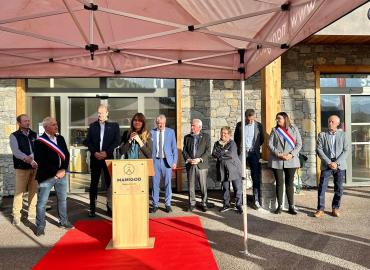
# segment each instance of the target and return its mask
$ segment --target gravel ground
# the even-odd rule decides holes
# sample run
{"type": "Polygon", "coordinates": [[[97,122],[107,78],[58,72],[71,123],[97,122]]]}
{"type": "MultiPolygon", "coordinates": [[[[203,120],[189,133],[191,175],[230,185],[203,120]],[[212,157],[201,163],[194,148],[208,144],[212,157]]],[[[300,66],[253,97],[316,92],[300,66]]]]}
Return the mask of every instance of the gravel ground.
{"type": "MultiPolygon", "coordinates": [[[[201,219],[216,261],[220,269],[335,269],[370,269],[370,187],[359,187],[355,188],[346,188],[342,199],[341,218],[330,217],[330,208],[333,191],[329,190],[327,194],[327,215],[320,219],[313,218],[317,197],[317,190],[304,190],[295,197],[299,213],[296,217],[284,212],[280,216],[263,210],[258,211],[248,208],[248,256],[244,253],[242,216],[231,210],[222,214],[218,210],[222,203],[220,192],[210,192],[210,199],[216,206],[205,213],[196,210],[192,213],[185,212],[187,201],[187,194],[173,194],[173,212],[168,214],[161,210],[150,217],[156,217],[198,215],[201,219]]],[[[33,223],[23,217],[21,226],[16,227],[11,224],[11,210],[12,198],[4,198],[0,211],[0,269],[30,269],[60,238],[66,231],[56,226],[56,196],[51,196],[51,203],[52,208],[47,215],[46,235],[39,238],[34,235],[35,228],[33,223]]],[[[69,216],[72,222],[83,219],[87,219],[88,194],[74,194],[69,196],[68,201],[69,216]]],[[[100,207],[97,218],[106,218],[104,208],[103,198],[99,197],[100,207]]]]}

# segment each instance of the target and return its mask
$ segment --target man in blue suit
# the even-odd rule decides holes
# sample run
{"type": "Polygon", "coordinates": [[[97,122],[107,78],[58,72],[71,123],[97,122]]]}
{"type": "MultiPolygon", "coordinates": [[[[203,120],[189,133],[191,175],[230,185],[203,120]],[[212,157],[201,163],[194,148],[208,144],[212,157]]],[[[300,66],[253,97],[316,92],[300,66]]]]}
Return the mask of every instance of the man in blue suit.
{"type": "Polygon", "coordinates": [[[152,213],[154,213],[158,210],[160,187],[160,181],[162,177],[164,179],[165,195],[165,210],[167,213],[172,212],[171,205],[171,201],[172,191],[171,184],[172,170],[176,168],[178,158],[178,154],[175,133],[173,129],[166,127],[166,119],[165,115],[159,115],[156,119],[156,125],[157,127],[151,130],[152,146],[152,155],[154,166],[155,174],[153,178],[152,195],[153,200],[153,204],[152,213]]]}

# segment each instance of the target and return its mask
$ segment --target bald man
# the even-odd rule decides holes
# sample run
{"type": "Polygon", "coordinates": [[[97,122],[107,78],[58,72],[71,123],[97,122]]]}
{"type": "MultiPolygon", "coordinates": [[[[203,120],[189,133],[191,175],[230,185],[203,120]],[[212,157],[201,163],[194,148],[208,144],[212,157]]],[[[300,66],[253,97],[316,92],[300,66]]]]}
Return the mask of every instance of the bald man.
{"type": "Polygon", "coordinates": [[[334,196],[332,202],[332,216],[339,217],[339,213],[340,203],[343,192],[343,183],[345,176],[345,172],[347,167],[346,162],[349,146],[345,131],[338,130],[338,126],[340,125],[340,118],[334,114],[328,118],[328,130],[319,134],[317,141],[317,153],[321,161],[321,169],[320,182],[318,188],[318,201],[317,212],[313,215],[318,218],[322,217],[324,215],[325,203],[325,193],[327,189],[330,176],[333,175],[334,181],[334,196]]]}
{"type": "Polygon", "coordinates": [[[99,179],[103,170],[105,184],[107,189],[107,214],[111,216],[111,196],[110,189],[111,179],[105,160],[108,159],[113,159],[113,153],[115,148],[119,145],[120,139],[120,132],[118,123],[108,121],[108,114],[109,114],[107,106],[101,104],[98,108],[97,115],[98,113],[98,120],[90,124],[86,140],[88,148],[91,154],[90,159],[91,182],[89,191],[90,205],[89,217],[95,217],[96,206],[96,202],[98,191],[99,179]]]}

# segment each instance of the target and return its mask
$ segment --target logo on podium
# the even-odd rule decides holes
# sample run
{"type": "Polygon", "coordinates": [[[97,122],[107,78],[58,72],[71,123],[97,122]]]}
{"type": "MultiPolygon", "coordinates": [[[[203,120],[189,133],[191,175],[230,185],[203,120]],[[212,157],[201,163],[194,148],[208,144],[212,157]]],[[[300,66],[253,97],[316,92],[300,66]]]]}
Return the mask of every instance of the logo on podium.
{"type": "Polygon", "coordinates": [[[128,175],[132,175],[135,171],[135,169],[134,165],[130,164],[126,164],[123,169],[125,174],[128,175]]]}

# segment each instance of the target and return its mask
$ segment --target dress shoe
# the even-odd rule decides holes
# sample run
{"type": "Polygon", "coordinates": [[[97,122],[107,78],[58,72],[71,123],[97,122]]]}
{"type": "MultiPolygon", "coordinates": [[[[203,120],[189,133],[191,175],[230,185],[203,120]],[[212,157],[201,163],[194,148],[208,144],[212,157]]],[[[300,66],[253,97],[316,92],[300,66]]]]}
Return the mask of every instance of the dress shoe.
{"type": "Polygon", "coordinates": [[[96,216],[96,215],[94,210],[90,210],[88,214],[88,216],[92,218],[96,216]]]}
{"type": "Polygon", "coordinates": [[[151,212],[152,213],[156,213],[158,209],[158,208],[159,207],[156,206],[152,207],[151,212]]]}
{"type": "Polygon", "coordinates": [[[261,207],[260,203],[257,201],[256,201],[253,206],[253,210],[254,209],[258,211],[261,207]]]}
{"type": "Polygon", "coordinates": [[[189,212],[193,212],[193,211],[195,207],[196,206],[190,205],[187,210],[189,212]]]}
{"type": "Polygon", "coordinates": [[[36,236],[41,237],[39,236],[45,235],[45,233],[44,228],[37,228],[36,233],[35,232],[36,236]]]}
{"type": "Polygon", "coordinates": [[[281,214],[282,212],[281,206],[278,206],[274,213],[277,214],[281,214]]]}
{"type": "Polygon", "coordinates": [[[59,227],[67,229],[71,229],[75,227],[69,222],[63,224],[61,223],[59,223],[59,227]]]}
{"type": "Polygon", "coordinates": [[[107,205],[107,215],[110,217],[112,217],[112,209],[110,208],[108,204],[107,205]]]}
{"type": "Polygon", "coordinates": [[[203,205],[201,209],[202,211],[203,212],[207,212],[208,208],[207,205],[203,205]]]}
{"type": "Polygon", "coordinates": [[[171,207],[172,206],[166,205],[165,208],[165,212],[169,213],[173,211],[171,207]]]}
{"type": "Polygon", "coordinates": [[[229,205],[224,205],[226,206],[222,206],[224,207],[220,209],[220,212],[225,212],[232,209],[230,207],[229,205]]]}
{"type": "Polygon", "coordinates": [[[20,218],[15,218],[17,217],[13,218],[12,224],[15,226],[19,226],[21,222],[20,223],[20,218]]]}
{"type": "Polygon", "coordinates": [[[289,213],[293,215],[297,215],[298,213],[295,208],[294,206],[290,206],[288,212],[289,213]]]}
{"type": "Polygon", "coordinates": [[[206,204],[208,209],[209,208],[210,209],[215,207],[215,204],[211,202],[207,202],[206,204]]]}
{"type": "Polygon", "coordinates": [[[241,205],[237,206],[236,207],[236,212],[239,214],[243,214],[243,210],[241,205]]]}
{"type": "Polygon", "coordinates": [[[340,216],[338,210],[339,209],[332,209],[332,216],[335,217],[339,217],[340,216]]]}
{"type": "Polygon", "coordinates": [[[90,217],[94,217],[96,216],[95,212],[96,210],[96,206],[95,202],[90,202],[90,207],[88,216],[90,217]]]}
{"type": "Polygon", "coordinates": [[[324,211],[320,210],[319,210],[315,212],[314,215],[316,218],[322,218],[320,217],[324,216],[324,211]]]}

